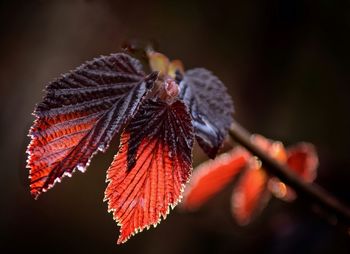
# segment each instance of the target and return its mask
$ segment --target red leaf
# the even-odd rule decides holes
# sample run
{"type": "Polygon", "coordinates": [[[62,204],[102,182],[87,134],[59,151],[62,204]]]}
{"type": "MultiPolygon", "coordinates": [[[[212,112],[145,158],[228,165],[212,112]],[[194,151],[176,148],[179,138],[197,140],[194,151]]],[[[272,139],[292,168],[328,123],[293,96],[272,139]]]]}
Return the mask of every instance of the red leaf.
{"type": "Polygon", "coordinates": [[[133,116],[144,96],[153,85],[157,75],[153,73],[145,79],[141,65],[138,61],[125,54],[113,54],[109,56],[103,56],[86,63],[49,84],[46,89],[47,93],[42,102],[38,104],[34,112],[36,119],[30,131],[31,141],[27,151],[29,155],[27,165],[30,169],[30,184],[31,194],[36,198],[44,191],[49,189],[65,175],[70,175],[76,167],[81,171],[85,171],[91,158],[98,150],[105,151],[114,134],[119,132],[129,118],[133,116]]]}
{"type": "Polygon", "coordinates": [[[226,88],[222,82],[208,70],[200,68],[196,68],[186,72],[180,84],[180,96],[189,108],[192,115],[195,132],[197,141],[210,158],[214,158],[222,144],[224,139],[233,120],[232,116],[233,112],[233,104],[231,98],[227,92],[226,88]]]}
{"type": "MultiPolygon", "coordinates": [[[[317,153],[315,148],[312,144],[308,143],[300,143],[287,149],[287,165],[306,182],[313,182],[317,175],[318,159],[317,153]]],[[[297,196],[294,190],[282,182],[278,178],[274,177],[269,180],[269,188],[272,193],[277,197],[285,201],[293,201],[297,196]]]]}
{"type": "Polygon", "coordinates": [[[184,200],[182,203],[183,207],[190,210],[194,210],[198,208],[233,180],[236,176],[245,166],[250,156],[248,152],[245,149],[237,147],[229,152],[220,155],[215,158],[215,160],[210,160],[205,162],[198,166],[193,175],[189,185],[185,190],[184,200]]]}
{"type": "Polygon", "coordinates": [[[188,181],[192,168],[192,157],[193,135],[191,119],[185,105],[179,100],[170,105],[160,101],[147,100],[122,134],[120,149],[107,173],[107,179],[109,183],[105,192],[105,198],[108,202],[109,211],[113,211],[114,218],[121,227],[118,243],[123,243],[132,235],[152,225],[156,226],[161,217],[165,218],[169,210],[169,206],[174,207],[180,200],[184,185],[188,181]]]}
{"type": "Polygon", "coordinates": [[[317,153],[315,148],[312,144],[308,143],[300,143],[296,145],[287,149],[287,158],[288,156],[287,162],[288,166],[295,171],[298,175],[302,177],[304,181],[311,182],[316,178],[317,172],[316,170],[318,166],[318,158],[317,153]]]}
{"type": "Polygon", "coordinates": [[[265,171],[261,167],[261,163],[252,158],[252,163],[253,165],[244,172],[234,190],[232,197],[231,204],[232,212],[237,221],[237,223],[241,225],[245,225],[249,223],[253,217],[257,215],[265,206],[270,199],[270,195],[266,187],[267,182],[268,178],[265,171]]]}

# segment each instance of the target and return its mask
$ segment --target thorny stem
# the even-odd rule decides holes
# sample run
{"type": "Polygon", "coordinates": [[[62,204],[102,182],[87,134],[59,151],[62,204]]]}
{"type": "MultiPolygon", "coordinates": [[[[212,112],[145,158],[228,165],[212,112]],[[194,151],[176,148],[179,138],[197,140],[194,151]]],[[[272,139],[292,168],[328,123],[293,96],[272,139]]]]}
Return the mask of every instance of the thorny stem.
{"type": "Polygon", "coordinates": [[[318,185],[312,183],[308,183],[304,181],[299,177],[290,169],[285,164],[281,164],[266,153],[251,141],[251,134],[236,122],[232,124],[229,133],[230,137],[244,147],[253,154],[258,157],[265,166],[265,168],[269,173],[274,175],[289,186],[293,188],[299,195],[300,197],[317,204],[328,211],[329,215],[333,216],[332,224],[337,224],[350,233],[350,208],[343,204],[333,196],[318,185]]]}

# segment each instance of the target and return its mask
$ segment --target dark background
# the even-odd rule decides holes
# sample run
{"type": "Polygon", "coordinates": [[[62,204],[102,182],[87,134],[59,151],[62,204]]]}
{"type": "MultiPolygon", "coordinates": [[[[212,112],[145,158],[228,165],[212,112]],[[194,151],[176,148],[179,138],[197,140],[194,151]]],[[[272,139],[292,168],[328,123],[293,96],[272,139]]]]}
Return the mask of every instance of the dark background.
{"type": "MultiPolygon", "coordinates": [[[[161,51],[173,58],[181,58],[187,68],[202,66],[212,70],[227,85],[235,103],[236,119],[251,131],[291,144],[300,141],[309,141],[316,145],[321,158],[317,183],[350,204],[349,113],[350,6],[349,1],[320,0],[316,1],[281,0],[269,1],[231,1],[227,4],[216,1],[100,1],[55,1],[0,1],[0,154],[1,162],[0,189],[0,253],[14,253],[20,251],[33,253],[251,253],[350,253],[350,238],[313,213],[309,205],[299,201],[289,204],[274,199],[260,216],[249,226],[242,228],[235,224],[229,212],[230,187],[225,190],[196,213],[186,213],[176,210],[156,228],[137,235],[120,247],[115,244],[118,228],[102,199],[105,186],[105,173],[117,149],[117,143],[111,146],[108,153],[96,155],[86,174],[76,173],[72,179],[66,179],[36,201],[30,197],[28,185],[28,171],[25,167],[25,150],[30,138],[26,136],[33,119],[32,110],[43,95],[42,90],[49,81],[92,57],[118,51],[122,42],[131,38],[156,41],[161,51]]],[[[202,152],[195,150],[195,164],[206,159],[202,152]]]]}

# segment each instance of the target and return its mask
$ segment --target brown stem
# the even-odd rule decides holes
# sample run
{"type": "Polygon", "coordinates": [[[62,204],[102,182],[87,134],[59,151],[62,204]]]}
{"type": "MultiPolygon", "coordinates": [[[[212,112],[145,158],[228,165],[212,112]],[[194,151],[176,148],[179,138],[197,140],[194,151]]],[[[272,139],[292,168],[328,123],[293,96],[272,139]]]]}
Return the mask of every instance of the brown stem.
{"type": "Polygon", "coordinates": [[[230,137],[260,159],[265,166],[266,170],[294,189],[299,195],[299,196],[307,199],[312,202],[317,204],[325,209],[337,219],[332,222],[339,222],[349,230],[350,224],[350,209],[325,190],[315,184],[305,182],[284,164],[278,162],[253,143],[251,141],[251,134],[236,122],[232,124],[229,133],[230,137]]]}

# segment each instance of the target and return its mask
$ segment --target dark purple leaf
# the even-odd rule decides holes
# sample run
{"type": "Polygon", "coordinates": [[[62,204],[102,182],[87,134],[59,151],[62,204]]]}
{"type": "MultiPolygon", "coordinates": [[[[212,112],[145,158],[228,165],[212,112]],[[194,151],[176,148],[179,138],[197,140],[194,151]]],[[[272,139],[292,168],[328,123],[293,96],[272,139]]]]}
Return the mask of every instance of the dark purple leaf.
{"type": "Polygon", "coordinates": [[[197,68],[186,72],[180,84],[180,96],[189,108],[192,116],[197,141],[210,158],[214,158],[220,148],[230,126],[233,120],[232,116],[233,112],[233,103],[223,83],[208,70],[201,68],[197,68]]]}
{"type": "Polygon", "coordinates": [[[144,97],[153,86],[158,73],[152,73],[146,78],[138,61],[125,54],[113,54],[109,56],[102,56],[86,63],[49,84],[46,89],[47,93],[42,102],[38,104],[34,112],[36,119],[30,131],[30,135],[32,139],[28,149],[29,156],[27,165],[30,169],[30,185],[32,196],[37,197],[42,192],[49,189],[66,174],[70,176],[75,168],[84,172],[96,150],[105,151],[111,139],[135,113],[144,97]]]}

